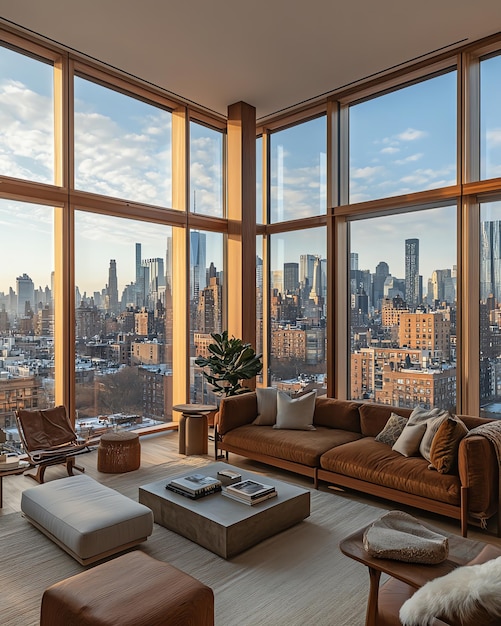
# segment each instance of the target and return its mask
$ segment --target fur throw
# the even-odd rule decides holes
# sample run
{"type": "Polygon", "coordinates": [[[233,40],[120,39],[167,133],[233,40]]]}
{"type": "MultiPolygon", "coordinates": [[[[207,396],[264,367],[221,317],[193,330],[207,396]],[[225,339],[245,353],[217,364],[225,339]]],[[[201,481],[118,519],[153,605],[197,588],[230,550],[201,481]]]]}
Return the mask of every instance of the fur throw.
{"type": "Polygon", "coordinates": [[[430,622],[434,616],[447,620],[460,620],[461,624],[475,626],[485,622],[485,617],[489,616],[491,620],[501,616],[501,556],[481,564],[459,567],[448,574],[428,582],[403,604],[400,610],[400,620],[404,626],[424,626],[430,622]]]}

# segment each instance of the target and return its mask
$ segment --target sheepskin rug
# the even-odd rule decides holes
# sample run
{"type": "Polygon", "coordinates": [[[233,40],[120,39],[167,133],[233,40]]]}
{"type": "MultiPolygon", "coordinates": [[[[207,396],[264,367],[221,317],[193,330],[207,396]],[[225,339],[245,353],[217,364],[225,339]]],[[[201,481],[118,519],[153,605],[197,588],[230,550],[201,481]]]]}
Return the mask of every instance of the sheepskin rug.
{"type": "Polygon", "coordinates": [[[501,616],[501,556],[481,564],[460,567],[446,575],[435,579],[427,583],[402,605],[400,612],[400,620],[404,626],[421,626],[428,623],[433,617],[441,617],[445,619],[459,619],[462,624],[469,624],[473,626],[484,622],[485,614],[489,615],[491,619],[501,616]]]}

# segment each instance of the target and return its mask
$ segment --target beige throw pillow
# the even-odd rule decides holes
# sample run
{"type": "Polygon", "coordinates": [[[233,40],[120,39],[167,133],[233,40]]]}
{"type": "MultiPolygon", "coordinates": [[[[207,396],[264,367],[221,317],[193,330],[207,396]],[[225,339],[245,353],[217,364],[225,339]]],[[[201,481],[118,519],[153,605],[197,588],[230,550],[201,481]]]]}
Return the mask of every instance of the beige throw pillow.
{"type": "Polygon", "coordinates": [[[315,407],[316,390],[294,399],[290,398],[286,393],[279,391],[277,395],[277,414],[276,423],[272,428],[281,429],[306,430],[316,430],[313,424],[313,419],[315,407]]]}
{"type": "Polygon", "coordinates": [[[426,422],[416,422],[412,423],[409,419],[402,432],[395,443],[392,447],[393,450],[407,457],[419,455],[419,447],[423,436],[426,430],[426,422]]]}
{"type": "Polygon", "coordinates": [[[256,425],[274,425],[276,421],[277,409],[277,389],[272,387],[260,388],[256,388],[257,402],[257,407],[258,413],[257,417],[252,423],[256,425]]]}
{"type": "Polygon", "coordinates": [[[427,460],[430,461],[430,451],[433,440],[440,426],[450,416],[448,412],[444,412],[443,414],[430,418],[426,422],[426,430],[420,443],[419,450],[420,454],[427,460]]]}

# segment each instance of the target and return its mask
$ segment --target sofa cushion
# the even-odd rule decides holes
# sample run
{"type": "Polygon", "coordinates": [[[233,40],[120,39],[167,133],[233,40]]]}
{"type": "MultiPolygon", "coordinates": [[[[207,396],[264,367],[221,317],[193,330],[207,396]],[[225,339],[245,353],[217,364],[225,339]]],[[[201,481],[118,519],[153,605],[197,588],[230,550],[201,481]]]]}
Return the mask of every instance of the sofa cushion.
{"type": "Polygon", "coordinates": [[[459,476],[452,474],[442,474],[428,470],[428,462],[420,456],[404,458],[385,444],[376,442],[374,438],[366,437],[350,442],[327,451],[321,456],[320,464],[323,469],[375,484],[458,506],[460,502],[460,487],[459,476]]]}
{"type": "Polygon", "coordinates": [[[359,403],[322,396],[316,399],[315,409],[313,423],[316,426],[322,426],[341,429],[353,432],[360,433],[360,420],[359,403]]]}
{"type": "Polygon", "coordinates": [[[291,398],[286,393],[279,391],[277,395],[277,411],[276,422],[272,428],[279,429],[308,430],[315,430],[313,423],[313,417],[315,408],[316,390],[297,398],[291,398]]]}
{"type": "Polygon", "coordinates": [[[253,423],[257,425],[274,425],[276,421],[277,411],[277,389],[272,387],[259,388],[256,388],[258,416],[253,423]]]}
{"type": "Polygon", "coordinates": [[[360,430],[363,435],[371,437],[376,437],[386,424],[393,411],[404,417],[408,417],[412,414],[412,409],[374,403],[366,402],[359,405],[360,421],[360,430]]]}
{"type": "Polygon", "coordinates": [[[467,434],[468,430],[464,423],[458,417],[449,415],[447,419],[442,422],[437,431],[431,445],[430,454],[430,462],[432,467],[441,473],[448,473],[456,467],[457,463],[457,456],[460,440],[467,434]]]}
{"type": "Polygon", "coordinates": [[[307,433],[297,430],[277,430],[270,426],[245,425],[230,431],[224,435],[224,443],[235,448],[252,457],[253,454],[269,456],[290,461],[312,467],[320,466],[320,456],[329,449],[361,437],[359,434],[342,430],[318,427],[313,431],[307,433]]]}
{"type": "Polygon", "coordinates": [[[376,441],[392,446],[394,445],[402,432],[408,420],[408,418],[392,413],[385,426],[381,432],[375,437],[376,441]]]}

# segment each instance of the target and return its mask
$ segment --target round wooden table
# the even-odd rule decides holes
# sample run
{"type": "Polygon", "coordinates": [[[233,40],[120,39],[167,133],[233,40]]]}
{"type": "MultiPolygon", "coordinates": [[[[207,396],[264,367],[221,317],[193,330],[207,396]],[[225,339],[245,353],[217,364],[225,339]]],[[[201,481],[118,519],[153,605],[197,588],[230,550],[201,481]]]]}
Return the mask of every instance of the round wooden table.
{"type": "Polygon", "coordinates": [[[118,431],[103,434],[100,439],[98,450],[98,461],[97,468],[99,472],[108,473],[123,473],[136,470],[140,467],[140,446],[138,434],[130,431],[118,431]]]}
{"type": "Polygon", "coordinates": [[[179,454],[192,455],[199,455],[208,454],[208,423],[207,414],[217,410],[217,406],[213,405],[197,404],[179,404],[172,407],[173,410],[181,412],[178,429],[179,439],[179,454]]]}

